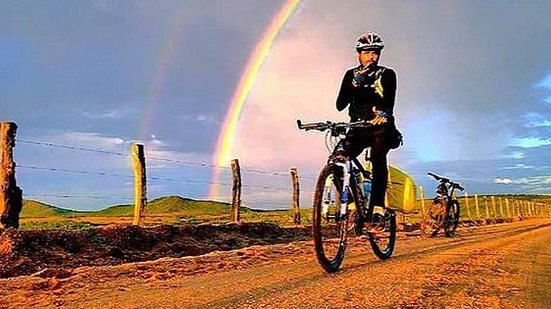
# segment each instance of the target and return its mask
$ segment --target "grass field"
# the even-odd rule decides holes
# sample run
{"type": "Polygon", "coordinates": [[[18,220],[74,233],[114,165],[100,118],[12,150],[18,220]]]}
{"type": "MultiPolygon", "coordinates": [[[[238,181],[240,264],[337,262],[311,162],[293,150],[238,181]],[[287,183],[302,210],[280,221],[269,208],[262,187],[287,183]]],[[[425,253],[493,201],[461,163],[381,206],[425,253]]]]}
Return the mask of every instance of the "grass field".
{"type": "MultiPolygon", "coordinates": [[[[21,229],[46,229],[55,228],[78,229],[114,224],[131,224],[133,219],[133,205],[115,205],[99,211],[91,212],[83,212],[64,209],[31,200],[25,200],[20,222],[21,229]]],[[[184,198],[177,196],[169,196],[153,200],[148,203],[145,212],[145,225],[188,223],[202,223],[206,222],[219,223],[229,222],[231,218],[230,212],[231,206],[226,203],[211,201],[202,201],[184,198]]],[[[523,195],[495,195],[493,196],[478,196],[478,212],[476,205],[475,196],[469,196],[467,200],[464,196],[458,197],[461,207],[461,219],[486,219],[518,217],[519,213],[523,217],[540,215],[551,216],[551,196],[523,195]],[[543,206],[540,208],[529,207],[531,202],[543,206]]],[[[294,224],[291,209],[287,210],[255,210],[243,207],[240,210],[240,220],[246,222],[270,222],[285,226],[290,226],[294,224]]],[[[414,212],[399,218],[413,224],[420,221],[423,207],[421,200],[417,200],[414,212]]],[[[311,224],[312,210],[310,205],[303,205],[301,209],[301,217],[303,226],[311,224]]],[[[433,199],[424,199],[425,211],[430,205],[433,199]]]]}

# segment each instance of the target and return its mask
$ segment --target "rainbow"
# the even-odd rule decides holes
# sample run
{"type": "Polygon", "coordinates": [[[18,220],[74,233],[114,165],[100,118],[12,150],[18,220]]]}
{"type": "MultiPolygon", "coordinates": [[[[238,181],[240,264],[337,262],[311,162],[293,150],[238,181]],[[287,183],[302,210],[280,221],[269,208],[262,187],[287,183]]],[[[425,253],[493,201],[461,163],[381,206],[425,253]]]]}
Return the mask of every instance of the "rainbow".
{"type": "Polygon", "coordinates": [[[151,123],[154,117],[159,94],[161,92],[167,73],[168,68],[170,63],[175,56],[177,49],[181,39],[184,28],[185,15],[187,15],[189,11],[184,5],[175,18],[173,30],[170,34],[166,36],[156,64],[151,85],[148,92],[148,97],[146,101],[140,129],[140,138],[145,139],[149,138],[151,123]]]}
{"type": "MultiPolygon", "coordinates": [[[[218,166],[227,166],[231,158],[231,150],[234,140],[237,123],[240,116],[249,93],[251,90],[257,75],[268,54],[275,39],[282,28],[297,9],[300,0],[287,0],[272,21],[256,45],[254,50],[251,55],[232,97],[219,137],[218,137],[216,150],[213,158],[214,164],[218,166]]],[[[217,199],[218,191],[218,185],[220,174],[220,169],[214,169],[213,173],[212,184],[209,191],[209,198],[213,199],[217,199]]]]}

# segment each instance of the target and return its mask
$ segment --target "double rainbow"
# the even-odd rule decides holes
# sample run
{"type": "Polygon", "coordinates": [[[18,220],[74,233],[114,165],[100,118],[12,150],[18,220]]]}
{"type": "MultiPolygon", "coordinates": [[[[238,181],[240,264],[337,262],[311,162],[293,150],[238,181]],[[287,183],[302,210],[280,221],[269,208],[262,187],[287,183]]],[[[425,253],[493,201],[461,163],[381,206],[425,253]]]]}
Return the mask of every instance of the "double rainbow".
{"type": "MultiPolygon", "coordinates": [[[[254,50],[250,57],[243,73],[240,78],[238,85],[232,97],[230,105],[228,109],[227,114],[218,138],[216,150],[213,159],[216,166],[227,166],[231,158],[231,151],[234,140],[237,123],[242,111],[249,93],[252,88],[257,75],[268,54],[275,39],[282,28],[297,9],[300,0],[287,0],[264,33],[256,45],[254,50]]],[[[214,169],[209,194],[209,198],[214,199],[218,198],[218,184],[220,177],[220,169],[214,169]]]]}

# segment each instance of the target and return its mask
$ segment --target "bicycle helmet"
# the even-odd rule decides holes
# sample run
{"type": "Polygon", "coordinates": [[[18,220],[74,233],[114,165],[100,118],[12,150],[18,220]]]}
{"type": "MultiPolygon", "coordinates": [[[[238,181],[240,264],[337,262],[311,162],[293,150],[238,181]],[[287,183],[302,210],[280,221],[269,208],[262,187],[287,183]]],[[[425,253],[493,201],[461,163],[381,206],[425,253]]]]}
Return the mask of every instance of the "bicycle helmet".
{"type": "Polygon", "coordinates": [[[377,33],[373,32],[369,32],[362,34],[358,39],[356,45],[356,51],[360,52],[361,51],[367,51],[371,50],[380,51],[384,48],[384,44],[382,39],[377,33]]]}

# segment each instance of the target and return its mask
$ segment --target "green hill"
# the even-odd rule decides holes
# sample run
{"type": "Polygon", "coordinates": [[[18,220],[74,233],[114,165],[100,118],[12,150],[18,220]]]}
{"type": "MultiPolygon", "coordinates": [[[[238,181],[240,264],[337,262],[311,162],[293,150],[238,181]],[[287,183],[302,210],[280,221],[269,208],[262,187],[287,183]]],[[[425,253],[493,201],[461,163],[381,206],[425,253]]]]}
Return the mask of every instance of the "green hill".
{"type": "Polygon", "coordinates": [[[57,207],[40,202],[32,200],[23,200],[23,208],[20,216],[23,218],[28,217],[41,217],[62,216],[66,216],[80,213],[78,212],[57,207]]]}
{"type": "MultiPolygon", "coordinates": [[[[185,215],[192,216],[196,215],[213,214],[229,214],[231,208],[228,203],[209,201],[202,201],[176,196],[168,196],[149,201],[146,207],[146,214],[151,215],[160,215],[164,214],[185,215]]],[[[60,208],[33,200],[24,200],[21,217],[44,217],[67,216],[77,215],[82,216],[132,216],[134,211],[134,205],[116,205],[97,211],[91,211],[85,212],[69,210],[60,208]]],[[[243,207],[240,212],[245,212],[250,211],[243,207]]]]}
{"type": "MultiPolygon", "coordinates": [[[[150,215],[173,214],[192,215],[190,216],[201,214],[222,214],[229,213],[230,209],[229,204],[220,202],[208,201],[202,201],[179,197],[180,196],[170,196],[166,197],[162,197],[148,202],[145,212],[150,215]]],[[[134,209],[134,205],[116,205],[97,212],[90,213],[90,215],[103,216],[129,216],[133,215],[134,209]]]]}

